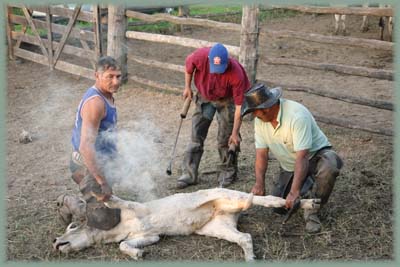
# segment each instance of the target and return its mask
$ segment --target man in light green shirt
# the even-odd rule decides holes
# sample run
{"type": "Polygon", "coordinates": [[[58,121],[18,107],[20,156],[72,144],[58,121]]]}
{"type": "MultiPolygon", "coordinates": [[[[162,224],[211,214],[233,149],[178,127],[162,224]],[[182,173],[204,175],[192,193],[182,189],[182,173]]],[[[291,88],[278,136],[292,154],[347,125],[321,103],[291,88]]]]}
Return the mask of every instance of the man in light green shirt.
{"type": "MultiPolygon", "coordinates": [[[[265,176],[268,165],[268,156],[270,151],[276,157],[280,164],[280,172],[271,191],[272,195],[286,198],[286,209],[274,209],[279,213],[286,213],[288,209],[292,208],[297,198],[304,196],[322,199],[320,204],[325,204],[331,193],[336,179],[343,164],[341,160],[332,147],[324,133],[320,129],[311,113],[301,103],[281,98],[282,92],[280,88],[269,89],[262,84],[257,84],[246,93],[241,112],[242,117],[250,112],[254,115],[256,155],[255,170],[256,182],[252,189],[252,193],[259,195],[265,195],[265,176]]],[[[318,215],[319,209],[304,211],[307,232],[315,233],[321,231],[321,225],[318,215]]]]}

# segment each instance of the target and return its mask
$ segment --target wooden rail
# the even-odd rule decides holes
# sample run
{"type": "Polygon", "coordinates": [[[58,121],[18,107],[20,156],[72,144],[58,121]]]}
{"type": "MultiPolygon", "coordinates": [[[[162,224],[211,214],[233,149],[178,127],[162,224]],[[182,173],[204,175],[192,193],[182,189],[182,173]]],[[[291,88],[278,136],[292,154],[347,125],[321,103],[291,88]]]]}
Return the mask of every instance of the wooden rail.
{"type": "MultiPolygon", "coordinates": [[[[47,8],[51,9],[50,10],[50,13],[53,15],[59,16],[67,18],[72,17],[74,10],[72,10],[68,8],[59,7],[49,5],[51,6],[45,7],[47,6],[37,6],[31,7],[36,11],[47,13],[47,8]]],[[[92,12],[82,11],[81,10],[77,18],[79,21],[94,22],[93,16],[92,12]]],[[[23,8],[24,4],[7,3],[8,6],[12,7],[23,8]]]]}
{"type": "Polygon", "coordinates": [[[357,38],[346,36],[347,37],[333,36],[328,36],[319,34],[302,32],[286,30],[277,31],[271,30],[260,29],[260,35],[268,35],[275,38],[293,38],[313,42],[329,44],[345,46],[349,46],[381,50],[386,50],[391,51],[394,47],[394,43],[386,41],[376,40],[361,38],[357,38]]]}
{"type": "Polygon", "coordinates": [[[212,27],[221,29],[225,30],[229,30],[240,31],[241,27],[239,24],[231,23],[220,22],[204,19],[181,17],[174,16],[167,14],[157,13],[159,14],[150,15],[134,11],[128,10],[126,12],[126,16],[129,17],[151,22],[167,21],[172,23],[179,24],[191,25],[207,27],[212,27]]]}
{"type": "Polygon", "coordinates": [[[383,8],[361,7],[318,7],[310,6],[288,5],[282,5],[273,7],[278,7],[284,9],[293,10],[307,13],[328,14],[334,14],[353,15],[357,15],[364,16],[362,15],[373,16],[393,16],[394,14],[393,8],[383,8]]]}
{"type": "MultiPolygon", "coordinates": [[[[64,61],[58,60],[54,68],[65,72],[83,77],[94,80],[93,79],[95,78],[94,74],[94,70],[79,66],[69,63],[64,61]]],[[[48,65],[48,58],[45,56],[22,49],[18,48],[13,48],[14,55],[40,64],[47,65],[48,65]]]]}
{"type": "MultiPolygon", "coordinates": [[[[63,52],[67,54],[89,59],[94,58],[95,58],[96,55],[94,51],[84,49],[66,44],[64,47],[63,52]]],[[[11,33],[12,39],[15,39],[20,40],[24,42],[36,45],[40,45],[37,39],[32,36],[26,35],[25,36],[22,32],[18,32],[12,31],[11,33]]],[[[52,49],[57,49],[59,43],[54,41],[52,43],[52,49]]],[[[48,47],[49,45],[49,41],[45,39],[43,41],[46,46],[48,47]]]]}
{"type": "MultiPolygon", "coordinates": [[[[95,37],[94,33],[90,31],[82,30],[75,28],[73,28],[69,36],[74,38],[81,39],[88,41],[92,41],[96,38],[95,37]]],[[[19,24],[24,26],[28,25],[28,23],[25,17],[11,14],[9,18],[11,23],[19,24]]],[[[53,33],[63,34],[66,31],[67,27],[59,24],[52,23],[51,25],[53,33]]],[[[32,19],[32,20],[38,29],[39,28],[47,29],[47,22],[36,19],[32,19]]]]}
{"type": "MultiPolygon", "coordinates": [[[[130,38],[141,40],[156,42],[172,44],[181,45],[181,46],[197,48],[205,47],[214,45],[216,42],[212,42],[201,40],[189,38],[173,36],[158,34],[154,34],[142,32],[132,31],[127,31],[125,37],[130,38]]],[[[225,45],[228,51],[231,55],[238,56],[239,54],[239,47],[229,45],[225,45]]]]}

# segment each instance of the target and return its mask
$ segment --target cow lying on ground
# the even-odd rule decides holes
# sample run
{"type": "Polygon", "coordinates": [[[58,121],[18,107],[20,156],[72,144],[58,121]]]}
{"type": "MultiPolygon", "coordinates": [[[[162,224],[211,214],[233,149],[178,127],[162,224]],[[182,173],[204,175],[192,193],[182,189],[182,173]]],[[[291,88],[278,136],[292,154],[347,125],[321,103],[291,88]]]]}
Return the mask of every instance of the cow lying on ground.
{"type": "MultiPolygon", "coordinates": [[[[245,260],[249,261],[254,259],[252,238],[250,234],[237,231],[239,213],[254,205],[260,205],[266,207],[285,207],[285,199],[272,196],[255,196],[247,193],[221,188],[216,188],[187,193],[179,193],[163,198],[143,203],[128,201],[112,196],[110,200],[105,203],[109,208],[121,208],[121,222],[115,227],[107,231],[89,227],[85,224],[81,225],[71,223],[64,234],[53,241],[53,247],[57,250],[64,252],[83,249],[97,243],[121,242],[119,246],[120,250],[135,259],[141,257],[143,252],[142,247],[155,243],[160,239],[160,235],[188,235],[194,233],[202,235],[215,237],[236,243],[244,249],[245,260]]],[[[300,208],[309,209],[318,207],[320,202],[316,199],[305,199],[301,201],[300,208]]]]}

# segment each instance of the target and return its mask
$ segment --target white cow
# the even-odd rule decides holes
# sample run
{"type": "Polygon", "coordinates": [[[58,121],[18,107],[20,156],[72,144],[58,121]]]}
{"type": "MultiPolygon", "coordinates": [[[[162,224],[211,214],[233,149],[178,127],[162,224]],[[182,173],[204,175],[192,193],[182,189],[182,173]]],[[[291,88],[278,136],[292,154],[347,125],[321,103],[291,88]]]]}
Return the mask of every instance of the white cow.
{"type": "MultiPolygon", "coordinates": [[[[387,28],[389,41],[392,41],[393,21],[393,17],[380,17],[379,21],[380,33],[380,40],[384,40],[384,36],[383,38],[385,28],[387,28]]],[[[340,33],[338,32],[342,32],[343,35],[347,35],[346,25],[345,23],[346,15],[340,14],[334,14],[335,22],[335,27],[334,34],[336,35],[340,33]]],[[[369,30],[368,20],[368,16],[364,15],[360,30],[363,32],[365,32],[369,30]]],[[[380,9],[381,8],[391,8],[391,5],[379,4],[380,9]]],[[[364,3],[361,7],[368,7],[369,5],[368,3],[364,3]]]]}
{"type": "MultiPolygon", "coordinates": [[[[89,227],[85,224],[81,225],[71,223],[64,234],[53,241],[53,248],[65,253],[74,250],[81,250],[96,243],[121,242],[119,246],[120,250],[135,259],[142,257],[143,252],[141,248],[159,241],[161,235],[188,235],[193,233],[227,240],[238,244],[244,251],[245,260],[250,261],[254,259],[252,238],[250,234],[237,231],[237,224],[239,213],[254,205],[260,205],[266,207],[285,207],[285,199],[272,196],[255,196],[247,193],[221,188],[216,188],[187,193],[179,193],[163,198],[143,203],[128,201],[112,196],[110,200],[105,203],[108,207],[121,209],[121,222],[115,227],[107,231],[89,227]]],[[[310,209],[319,207],[319,199],[303,199],[300,207],[304,209],[310,209]]]]}

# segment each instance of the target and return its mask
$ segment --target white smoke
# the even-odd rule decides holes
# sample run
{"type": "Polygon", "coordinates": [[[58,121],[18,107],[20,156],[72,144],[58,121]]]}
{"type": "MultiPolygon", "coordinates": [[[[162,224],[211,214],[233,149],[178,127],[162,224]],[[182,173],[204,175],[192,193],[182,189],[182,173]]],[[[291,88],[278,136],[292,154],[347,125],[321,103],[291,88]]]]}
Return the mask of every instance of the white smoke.
{"type": "Polygon", "coordinates": [[[109,183],[113,185],[113,190],[121,190],[133,197],[133,200],[144,201],[150,200],[156,198],[156,190],[155,177],[160,177],[163,172],[161,164],[161,154],[158,148],[158,142],[160,134],[158,128],[148,120],[144,121],[137,121],[133,122],[133,130],[119,130],[113,133],[109,133],[104,137],[116,141],[118,154],[115,159],[104,162],[103,169],[105,175],[109,183]]]}

